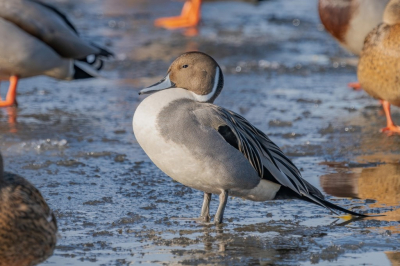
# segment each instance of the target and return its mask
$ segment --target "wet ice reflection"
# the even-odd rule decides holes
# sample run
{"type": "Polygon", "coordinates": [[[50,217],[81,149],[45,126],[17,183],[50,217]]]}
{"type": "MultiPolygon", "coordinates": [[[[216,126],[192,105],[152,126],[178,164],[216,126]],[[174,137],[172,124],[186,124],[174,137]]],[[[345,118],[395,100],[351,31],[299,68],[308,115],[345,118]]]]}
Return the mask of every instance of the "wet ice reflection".
{"type": "MultiPolygon", "coordinates": [[[[400,221],[400,164],[382,164],[375,167],[367,168],[337,168],[337,173],[321,176],[321,186],[325,192],[333,196],[339,197],[358,198],[364,200],[372,210],[375,209],[381,214],[386,216],[374,217],[368,219],[387,221],[400,221]]],[[[399,226],[394,226],[392,230],[400,232],[399,226]]]]}

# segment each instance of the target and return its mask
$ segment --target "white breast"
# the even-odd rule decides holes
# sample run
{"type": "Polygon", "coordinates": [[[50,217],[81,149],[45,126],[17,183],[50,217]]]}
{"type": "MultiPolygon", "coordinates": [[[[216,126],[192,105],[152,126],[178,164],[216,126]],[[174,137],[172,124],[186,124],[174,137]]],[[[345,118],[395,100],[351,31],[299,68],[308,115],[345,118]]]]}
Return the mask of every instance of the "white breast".
{"type": "Polygon", "coordinates": [[[161,136],[159,129],[157,127],[157,119],[158,115],[163,108],[176,99],[188,98],[192,98],[191,94],[185,90],[181,89],[168,89],[168,93],[162,91],[149,96],[140,104],[135,112],[133,119],[133,131],[138,142],[143,149],[150,158],[162,171],[175,180],[187,186],[203,191],[216,194],[220,194],[222,189],[214,179],[209,177],[213,176],[205,162],[197,159],[193,155],[187,148],[167,140],[161,136]]]}

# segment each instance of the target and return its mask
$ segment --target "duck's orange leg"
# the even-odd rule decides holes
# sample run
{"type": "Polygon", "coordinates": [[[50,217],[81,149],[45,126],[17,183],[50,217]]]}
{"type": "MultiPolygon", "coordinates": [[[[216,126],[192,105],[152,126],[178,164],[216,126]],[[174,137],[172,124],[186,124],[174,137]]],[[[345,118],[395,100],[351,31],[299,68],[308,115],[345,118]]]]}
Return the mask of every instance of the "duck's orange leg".
{"type": "Polygon", "coordinates": [[[180,16],[160,18],[154,21],[155,26],[162,27],[169,29],[183,28],[197,26],[200,20],[200,12],[201,4],[202,0],[187,0],[184,5],[180,16]]]}
{"type": "Polygon", "coordinates": [[[10,79],[10,85],[8,90],[7,95],[5,100],[0,100],[0,107],[5,107],[17,105],[16,96],[16,91],[19,78],[16,76],[11,76],[10,79]]]}
{"type": "Polygon", "coordinates": [[[359,82],[349,82],[347,86],[353,89],[359,91],[357,90],[362,90],[362,88],[359,82]]]}
{"type": "Polygon", "coordinates": [[[381,129],[381,132],[386,132],[389,136],[395,133],[396,133],[400,134],[400,127],[394,124],[393,120],[392,120],[390,108],[390,103],[387,101],[382,101],[382,105],[386,116],[387,122],[387,127],[381,129]]]}

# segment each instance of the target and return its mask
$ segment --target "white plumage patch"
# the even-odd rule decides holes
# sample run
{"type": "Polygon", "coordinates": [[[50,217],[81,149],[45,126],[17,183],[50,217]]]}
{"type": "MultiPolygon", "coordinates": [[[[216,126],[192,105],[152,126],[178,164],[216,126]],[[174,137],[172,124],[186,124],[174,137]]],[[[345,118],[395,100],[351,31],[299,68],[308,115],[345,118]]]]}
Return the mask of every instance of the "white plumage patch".
{"type": "Polygon", "coordinates": [[[243,191],[239,191],[235,193],[231,193],[234,195],[237,195],[246,199],[248,199],[254,201],[262,201],[273,200],[275,197],[281,186],[281,185],[272,182],[267,180],[262,179],[258,185],[254,188],[250,190],[243,191]]]}

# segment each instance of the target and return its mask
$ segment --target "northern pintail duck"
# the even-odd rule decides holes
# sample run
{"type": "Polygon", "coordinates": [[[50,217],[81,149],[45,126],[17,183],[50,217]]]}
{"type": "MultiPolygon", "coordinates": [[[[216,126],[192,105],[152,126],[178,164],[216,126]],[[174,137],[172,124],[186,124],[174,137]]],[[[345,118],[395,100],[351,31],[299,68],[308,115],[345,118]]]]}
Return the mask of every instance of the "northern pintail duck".
{"type": "MultiPolygon", "coordinates": [[[[345,48],[356,55],[360,55],[364,42],[365,38],[372,29],[382,22],[383,14],[385,8],[389,0],[319,0],[318,9],[321,21],[327,31],[345,48]]],[[[355,82],[347,84],[351,87],[357,89],[361,88],[359,83],[355,82]]]]}
{"type": "Polygon", "coordinates": [[[150,158],[162,171],[175,180],[187,186],[204,192],[204,201],[200,216],[206,221],[210,221],[209,206],[212,194],[219,194],[220,202],[214,221],[221,224],[228,195],[240,197],[255,201],[262,201],[278,199],[302,199],[330,209],[334,209],[356,215],[361,215],[335,205],[325,200],[321,192],[302,178],[299,170],[265,134],[253,126],[243,117],[233,112],[213,104],[223,87],[224,80],[221,69],[214,59],[204,53],[196,52],[189,52],[178,57],[169,67],[166,77],[158,83],[140,91],[140,94],[156,92],[142,101],[135,112],[133,119],[133,128],[137,141],[150,158]]]}
{"type": "Polygon", "coordinates": [[[400,127],[395,125],[391,117],[390,105],[400,106],[400,82],[399,75],[400,63],[399,59],[400,53],[400,0],[391,0],[385,10],[382,24],[373,29],[366,38],[364,46],[360,58],[358,68],[358,78],[361,85],[368,94],[381,101],[387,118],[387,126],[380,130],[389,134],[396,133],[400,133],[400,127]]]}
{"type": "Polygon", "coordinates": [[[262,0],[186,0],[182,9],[180,16],[161,18],[157,19],[154,24],[159,27],[163,27],[169,29],[192,27],[197,26],[200,21],[201,15],[201,6],[202,2],[230,1],[254,2],[264,1],[262,0]]]}
{"type": "Polygon", "coordinates": [[[79,36],[75,28],[65,15],[52,6],[35,0],[0,0],[0,80],[10,80],[10,85],[5,101],[0,100],[0,107],[16,105],[16,92],[18,79],[41,75],[46,75],[54,78],[67,80],[87,78],[97,76],[97,72],[102,66],[102,59],[113,55],[106,50],[83,40],[79,36]]]}
{"type": "Polygon", "coordinates": [[[38,264],[51,256],[56,245],[57,223],[54,215],[39,191],[30,183],[22,177],[12,173],[4,172],[3,167],[3,161],[0,153],[0,266],[29,266],[38,264]]]}

